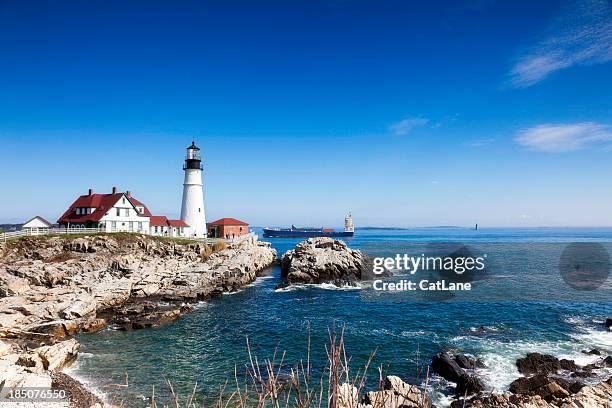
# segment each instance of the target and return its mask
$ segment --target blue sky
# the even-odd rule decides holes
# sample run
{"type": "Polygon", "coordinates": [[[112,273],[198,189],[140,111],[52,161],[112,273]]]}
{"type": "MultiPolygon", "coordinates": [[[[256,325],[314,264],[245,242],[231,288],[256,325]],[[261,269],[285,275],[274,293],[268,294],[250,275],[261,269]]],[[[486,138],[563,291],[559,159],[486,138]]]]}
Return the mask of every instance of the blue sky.
{"type": "Polygon", "coordinates": [[[21,222],[38,213],[54,221],[76,196],[91,187],[102,193],[114,186],[131,191],[156,213],[177,216],[180,210],[184,148],[195,138],[204,155],[206,204],[209,220],[229,215],[257,225],[341,225],[344,214],[351,210],[357,225],[429,226],[446,225],[525,226],[612,225],[612,6],[606,0],[517,2],[477,1],[422,2],[388,1],[226,2],[0,1],[0,222],[21,222]]]}

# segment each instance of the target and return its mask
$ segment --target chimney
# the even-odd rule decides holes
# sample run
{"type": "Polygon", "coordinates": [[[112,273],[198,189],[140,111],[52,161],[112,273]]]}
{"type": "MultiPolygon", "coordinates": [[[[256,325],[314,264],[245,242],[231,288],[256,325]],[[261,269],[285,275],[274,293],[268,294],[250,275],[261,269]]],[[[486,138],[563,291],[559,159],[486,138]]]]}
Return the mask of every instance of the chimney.
{"type": "Polygon", "coordinates": [[[90,197],[93,193],[94,191],[91,187],[88,191],[88,194],[90,197]]]}
{"type": "Polygon", "coordinates": [[[112,188],[112,194],[116,194],[117,193],[117,189],[114,185],[112,188]]]}
{"type": "Polygon", "coordinates": [[[131,193],[128,189],[128,191],[126,191],[126,194],[128,198],[131,198],[131,193]]]}

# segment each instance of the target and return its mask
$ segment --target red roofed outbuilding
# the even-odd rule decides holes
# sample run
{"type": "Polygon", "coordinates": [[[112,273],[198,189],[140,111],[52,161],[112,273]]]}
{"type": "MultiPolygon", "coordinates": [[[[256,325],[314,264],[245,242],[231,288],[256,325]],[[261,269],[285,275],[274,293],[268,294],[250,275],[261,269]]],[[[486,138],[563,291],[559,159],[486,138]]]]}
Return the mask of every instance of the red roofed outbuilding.
{"type": "Polygon", "coordinates": [[[249,224],[243,221],[238,220],[234,218],[221,218],[221,219],[211,222],[207,224],[208,237],[225,238],[234,238],[234,237],[248,234],[249,230],[249,224]]]}

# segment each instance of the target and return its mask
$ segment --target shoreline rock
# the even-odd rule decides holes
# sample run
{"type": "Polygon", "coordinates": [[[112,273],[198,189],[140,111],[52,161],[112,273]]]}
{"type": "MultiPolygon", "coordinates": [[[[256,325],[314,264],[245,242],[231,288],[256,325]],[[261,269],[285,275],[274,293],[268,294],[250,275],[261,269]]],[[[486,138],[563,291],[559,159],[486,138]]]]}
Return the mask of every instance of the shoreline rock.
{"type": "MultiPolygon", "coordinates": [[[[27,238],[0,244],[0,382],[5,381],[5,386],[32,386],[51,387],[53,379],[75,387],[78,382],[56,374],[76,360],[80,343],[71,337],[82,332],[94,332],[110,325],[125,330],[153,327],[172,321],[192,310],[188,303],[217,296],[225,292],[235,290],[254,281],[261,272],[273,264],[277,252],[267,243],[260,242],[250,236],[231,244],[214,248],[202,243],[177,241],[132,234],[118,234],[63,238],[59,237],[27,238]]],[[[86,395],[83,390],[75,390],[80,396],[86,395]]],[[[86,396],[84,400],[94,401],[86,396]]]]}
{"type": "Polygon", "coordinates": [[[297,244],[294,249],[288,251],[281,257],[281,276],[283,280],[281,287],[297,284],[312,284],[331,283],[337,286],[355,286],[363,278],[368,258],[360,251],[349,248],[343,241],[327,237],[318,237],[308,239],[297,244]]]}

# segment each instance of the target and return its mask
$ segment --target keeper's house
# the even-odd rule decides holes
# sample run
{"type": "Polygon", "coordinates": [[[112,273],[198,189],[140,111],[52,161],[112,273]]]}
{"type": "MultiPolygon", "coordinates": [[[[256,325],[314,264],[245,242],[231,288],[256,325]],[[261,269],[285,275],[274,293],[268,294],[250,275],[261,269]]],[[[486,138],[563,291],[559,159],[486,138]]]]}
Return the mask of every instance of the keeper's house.
{"type": "Polygon", "coordinates": [[[233,238],[237,236],[244,235],[248,234],[249,229],[248,228],[249,224],[245,222],[232,218],[223,218],[218,220],[211,222],[207,224],[208,233],[208,237],[223,238],[233,238]]]}
{"type": "Polygon", "coordinates": [[[107,232],[137,232],[163,236],[186,236],[189,226],[181,220],[169,220],[163,216],[153,216],[147,207],[141,202],[132,196],[129,191],[119,193],[114,186],[110,194],[95,194],[91,188],[87,195],[83,195],[77,198],[64,214],[59,218],[58,223],[61,228],[97,228],[107,232]],[[164,220],[163,229],[160,223],[160,219],[164,220]]]}

